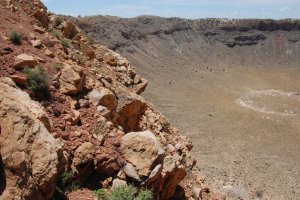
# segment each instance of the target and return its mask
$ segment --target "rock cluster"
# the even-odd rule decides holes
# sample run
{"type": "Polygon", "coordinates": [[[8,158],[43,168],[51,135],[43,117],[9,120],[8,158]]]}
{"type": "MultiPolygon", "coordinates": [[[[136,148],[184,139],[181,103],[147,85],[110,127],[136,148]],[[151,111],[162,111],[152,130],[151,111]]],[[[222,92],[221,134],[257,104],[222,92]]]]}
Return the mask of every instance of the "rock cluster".
{"type": "MultiPolygon", "coordinates": [[[[59,182],[63,181],[65,174],[72,174],[72,178],[81,186],[90,181],[96,181],[98,186],[112,190],[129,182],[133,183],[138,187],[147,187],[153,191],[155,199],[168,199],[175,195],[182,197],[186,196],[192,198],[192,184],[197,183],[184,178],[193,168],[196,162],[190,153],[192,146],[190,142],[184,137],[150,104],[138,95],[147,87],[147,81],[136,74],[127,59],[101,45],[91,45],[81,30],[67,19],[58,24],[57,16],[50,14],[40,1],[34,0],[31,7],[25,3],[20,5],[20,15],[31,31],[26,36],[32,39],[22,43],[29,50],[18,49],[17,53],[12,52],[5,54],[5,59],[14,58],[13,64],[5,64],[1,72],[0,91],[0,173],[1,183],[5,183],[4,188],[0,187],[1,199],[14,199],[13,196],[17,196],[21,199],[51,199],[59,182]],[[39,102],[32,92],[26,93],[27,77],[22,71],[25,67],[34,67],[43,64],[49,88],[50,97],[39,102]],[[186,188],[185,193],[176,194],[180,183],[186,188]],[[64,45],[58,40],[69,39],[69,45],[64,45]],[[55,36],[48,33],[49,29],[58,31],[55,36]],[[7,75],[13,79],[3,78],[7,75]]],[[[16,1],[8,1],[13,6],[16,1]]]]}

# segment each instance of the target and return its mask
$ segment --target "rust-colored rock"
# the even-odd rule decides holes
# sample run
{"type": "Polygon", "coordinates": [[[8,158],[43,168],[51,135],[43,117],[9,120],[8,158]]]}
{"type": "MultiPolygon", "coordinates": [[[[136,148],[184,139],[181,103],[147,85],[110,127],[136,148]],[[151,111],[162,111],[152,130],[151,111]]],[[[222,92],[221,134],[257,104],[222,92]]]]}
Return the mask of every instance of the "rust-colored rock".
{"type": "Polygon", "coordinates": [[[38,62],[33,56],[25,54],[19,54],[15,59],[15,63],[14,68],[20,70],[24,69],[26,67],[33,67],[39,64],[38,63],[38,62]]]}
{"type": "Polygon", "coordinates": [[[157,164],[161,163],[163,159],[165,154],[164,150],[154,134],[148,130],[143,132],[132,132],[125,135],[122,139],[121,143],[121,147],[124,158],[134,166],[138,173],[142,177],[148,177],[151,171],[157,164]]]}
{"type": "Polygon", "coordinates": [[[82,68],[76,65],[72,65],[72,66],[68,64],[64,64],[64,65],[61,71],[60,82],[61,89],[60,89],[62,93],[71,95],[75,95],[81,92],[82,91],[85,84],[85,80],[86,76],[82,68]]]}
{"type": "Polygon", "coordinates": [[[138,130],[138,123],[142,114],[144,113],[147,108],[147,105],[143,99],[143,98],[133,93],[129,93],[125,91],[125,90],[121,88],[117,88],[115,92],[118,98],[117,114],[114,120],[124,128],[125,132],[136,131],[138,130]]]}
{"type": "Polygon", "coordinates": [[[115,95],[109,90],[103,87],[95,89],[88,94],[89,99],[91,103],[95,106],[101,105],[106,107],[110,110],[112,110],[116,108],[117,104],[117,99],[115,95]]]}
{"type": "Polygon", "coordinates": [[[1,129],[0,142],[0,148],[2,159],[4,166],[6,187],[1,196],[1,199],[13,199],[18,196],[21,199],[51,199],[55,189],[55,184],[58,174],[62,172],[64,166],[62,147],[47,130],[46,126],[49,126],[49,120],[46,114],[38,103],[30,99],[29,95],[16,88],[14,85],[9,85],[0,80],[0,125],[1,129]]]}

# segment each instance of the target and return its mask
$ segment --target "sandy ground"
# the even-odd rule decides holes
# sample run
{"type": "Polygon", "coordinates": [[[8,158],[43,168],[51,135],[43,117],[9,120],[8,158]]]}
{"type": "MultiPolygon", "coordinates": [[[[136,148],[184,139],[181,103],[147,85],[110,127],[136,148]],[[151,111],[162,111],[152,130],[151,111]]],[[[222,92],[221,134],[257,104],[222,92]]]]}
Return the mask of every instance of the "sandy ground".
{"type": "Polygon", "coordinates": [[[194,154],[198,160],[198,166],[207,177],[207,182],[215,188],[221,190],[228,195],[228,199],[270,199],[274,200],[299,199],[300,195],[300,97],[300,73],[298,68],[246,67],[232,67],[221,70],[206,68],[188,68],[172,66],[172,70],[167,68],[157,73],[157,69],[139,69],[140,73],[150,80],[150,84],[144,96],[158,107],[162,112],[168,116],[172,123],[185,133],[194,143],[194,154]]]}

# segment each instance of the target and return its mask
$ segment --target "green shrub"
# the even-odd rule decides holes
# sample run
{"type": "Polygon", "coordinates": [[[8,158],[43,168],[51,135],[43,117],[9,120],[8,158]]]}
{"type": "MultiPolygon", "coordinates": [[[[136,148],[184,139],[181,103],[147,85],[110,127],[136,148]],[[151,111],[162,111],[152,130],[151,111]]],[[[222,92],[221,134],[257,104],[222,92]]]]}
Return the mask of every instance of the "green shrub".
{"type": "Polygon", "coordinates": [[[54,29],[51,29],[51,32],[52,36],[53,36],[58,39],[59,37],[60,39],[60,34],[58,30],[54,29]]]}
{"type": "Polygon", "coordinates": [[[84,60],[80,54],[78,53],[77,52],[74,56],[75,60],[78,64],[84,64],[84,60]]]}
{"type": "Polygon", "coordinates": [[[12,33],[11,31],[10,38],[10,39],[13,43],[18,45],[21,44],[21,37],[19,33],[14,31],[12,33]]]}
{"type": "Polygon", "coordinates": [[[67,38],[62,38],[61,41],[61,45],[67,48],[71,47],[70,46],[70,40],[66,39],[67,38]]]}
{"type": "Polygon", "coordinates": [[[63,23],[64,19],[61,17],[57,17],[59,16],[55,17],[54,22],[53,26],[54,24],[54,27],[57,27],[63,23]]]}
{"type": "Polygon", "coordinates": [[[96,191],[95,194],[97,198],[97,199],[102,200],[111,200],[111,198],[109,194],[104,190],[106,189],[100,189],[96,191]]]}
{"type": "Polygon", "coordinates": [[[94,44],[95,42],[95,40],[90,36],[88,36],[87,39],[89,43],[90,44],[94,44]]]}
{"type": "Polygon", "coordinates": [[[44,69],[42,66],[38,66],[37,68],[30,68],[26,67],[23,71],[25,73],[27,80],[27,89],[33,92],[34,93],[38,93],[45,94],[49,92],[48,89],[48,78],[45,74],[44,69]]]}
{"type": "Polygon", "coordinates": [[[53,65],[53,68],[57,70],[58,71],[60,71],[62,67],[62,65],[57,63],[53,65]]]}
{"type": "Polygon", "coordinates": [[[68,193],[75,190],[79,188],[79,184],[78,180],[75,179],[72,171],[66,171],[60,178],[57,185],[60,191],[62,191],[62,193],[68,193]]]}
{"type": "Polygon", "coordinates": [[[135,186],[131,185],[127,186],[122,186],[115,189],[112,193],[108,193],[103,189],[97,190],[95,193],[98,200],[152,200],[153,198],[152,192],[151,191],[146,189],[140,190],[138,190],[135,186]]]}
{"type": "Polygon", "coordinates": [[[167,121],[163,123],[162,126],[163,131],[165,131],[169,129],[171,125],[169,121],[168,123],[167,121]]]}

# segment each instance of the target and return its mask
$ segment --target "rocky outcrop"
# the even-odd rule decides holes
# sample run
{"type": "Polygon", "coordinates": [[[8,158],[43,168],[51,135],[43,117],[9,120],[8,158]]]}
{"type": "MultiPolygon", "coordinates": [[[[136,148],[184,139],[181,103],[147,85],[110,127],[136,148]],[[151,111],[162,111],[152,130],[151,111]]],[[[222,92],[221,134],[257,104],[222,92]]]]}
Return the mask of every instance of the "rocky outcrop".
{"type": "Polygon", "coordinates": [[[150,176],[151,170],[155,168],[155,166],[161,163],[165,155],[164,150],[154,134],[148,130],[143,132],[134,132],[126,134],[122,139],[121,146],[122,151],[124,158],[134,166],[139,176],[144,178],[150,176]]]}
{"type": "Polygon", "coordinates": [[[56,180],[63,171],[65,162],[61,144],[55,140],[48,130],[51,129],[49,119],[46,114],[38,103],[30,99],[29,95],[17,88],[9,78],[5,80],[1,79],[0,84],[0,125],[1,129],[0,142],[0,147],[5,176],[4,177],[6,185],[3,191],[1,198],[6,199],[13,199],[18,196],[21,199],[50,199],[54,193],[56,180]]]}
{"type": "Polygon", "coordinates": [[[15,69],[21,70],[25,68],[26,67],[33,67],[39,64],[38,63],[38,62],[33,56],[25,54],[22,54],[18,55],[15,59],[15,63],[14,65],[15,69]]]}
{"type": "Polygon", "coordinates": [[[95,89],[88,94],[89,99],[94,106],[96,106],[100,105],[105,107],[109,109],[109,110],[113,110],[116,108],[117,104],[117,99],[115,95],[109,90],[103,87],[101,88],[99,88],[95,89]]]}
{"type": "Polygon", "coordinates": [[[145,111],[147,109],[147,105],[143,99],[139,96],[133,93],[129,93],[125,91],[125,90],[121,88],[117,88],[116,93],[118,100],[118,105],[116,111],[117,113],[114,120],[124,128],[125,132],[135,131],[138,130],[138,123],[141,116],[145,111]]]}
{"type": "Polygon", "coordinates": [[[71,65],[67,64],[64,64],[64,65],[61,72],[60,80],[60,84],[61,92],[65,94],[74,95],[75,95],[81,92],[82,91],[85,84],[85,80],[86,76],[84,72],[83,73],[83,69],[75,64],[71,65]]]}

